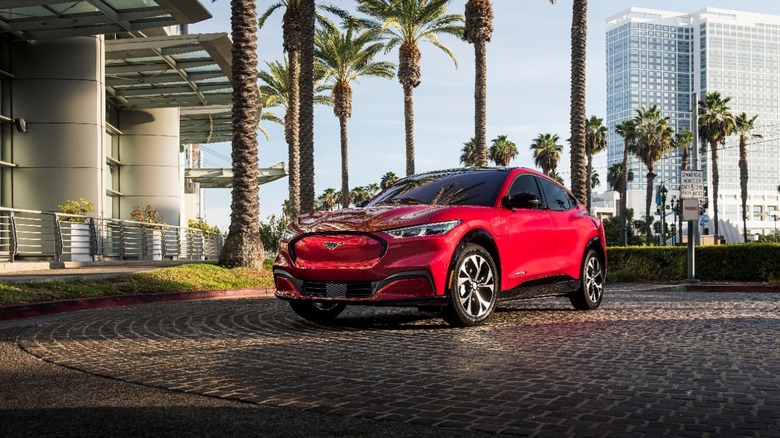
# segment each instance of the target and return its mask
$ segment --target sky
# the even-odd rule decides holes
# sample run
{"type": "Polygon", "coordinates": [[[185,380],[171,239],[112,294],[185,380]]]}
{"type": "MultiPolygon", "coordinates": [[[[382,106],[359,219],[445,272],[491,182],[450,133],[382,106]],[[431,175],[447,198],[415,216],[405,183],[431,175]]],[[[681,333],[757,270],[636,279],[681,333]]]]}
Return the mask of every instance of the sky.
{"type": "MultiPolygon", "coordinates": [[[[553,6],[546,0],[493,0],[494,33],[487,47],[487,142],[500,135],[505,135],[518,146],[519,153],[510,166],[535,167],[529,145],[541,133],[558,134],[564,147],[558,170],[568,183],[569,171],[569,125],[571,0],[558,0],[553,6]]],[[[458,62],[457,68],[446,54],[429,43],[421,43],[421,83],[414,91],[415,171],[420,172],[461,166],[459,159],[463,144],[474,136],[474,50],[472,45],[456,38],[444,36],[441,40],[454,51],[458,62]]],[[[390,170],[400,177],[405,176],[405,149],[402,87],[396,79],[364,78],[353,84],[353,113],[348,125],[350,187],[379,183],[381,176],[390,170]]],[[[607,18],[633,6],[690,13],[710,7],[780,15],[780,2],[764,0],[705,0],[667,1],[590,0],[588,7],[588,24],[586,86],[587,114],[606,118],[605,28],[607,18]]],[[[331,108],[319,107],[315,109],[315,193],[318,197],[326,188],[341,188],[339,124],[331,108]]],[[[283,59],[281,23],[283,12],[282,8],[275,12],[258,33],[259,69],[266,69],[265,63],[283,59]]],[[[264,168],[287,160],[287,149],[281,124],[262,122],[270,137],[269,141],[259,134],[259,165],[264,168]]],[[[205,221],[226,231],[230,222],[231,189],[206,189],[205,194],[205,221]]],[[[213,18],[189,26],[189,33],[230,32],[230,2],[226,0],[200,0],[212,12],[213,18]]],[[[260,186],[261,221],[273,214],[279,215],[288,193],[288,177],[260,186]]],[[[230,168],[230,143],[203,145],[205,166],[230,168]]],[[[606,173],[606,153],[594,158],[595,167],[604,181],[606,173]]],[[[462,13],[466,0],[452,0],[450,12],[462,13]]],[[[330,0],[343,8],[354,10],[355,1],[330,0]]],[[[259,15],[274,1],[257,1],[259,15]]],[[[397,49],[380,57],[397,63],[397,49]]]]}

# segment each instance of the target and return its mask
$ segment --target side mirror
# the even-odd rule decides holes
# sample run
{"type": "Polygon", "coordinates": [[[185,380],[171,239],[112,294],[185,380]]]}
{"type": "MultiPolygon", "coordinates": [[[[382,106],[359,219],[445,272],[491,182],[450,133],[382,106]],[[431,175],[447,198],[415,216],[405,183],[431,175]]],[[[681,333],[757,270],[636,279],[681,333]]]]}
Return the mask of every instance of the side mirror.
{"type": "Polygon", "coordinates": [[[508,195],[503,198],[502,205],[503,207],[513,209],[523,208],[528,209],[534,209],[538,208],[540,204],[540,200],[537,195],[526,192],[522,192],[512,195],[508,195]]]}

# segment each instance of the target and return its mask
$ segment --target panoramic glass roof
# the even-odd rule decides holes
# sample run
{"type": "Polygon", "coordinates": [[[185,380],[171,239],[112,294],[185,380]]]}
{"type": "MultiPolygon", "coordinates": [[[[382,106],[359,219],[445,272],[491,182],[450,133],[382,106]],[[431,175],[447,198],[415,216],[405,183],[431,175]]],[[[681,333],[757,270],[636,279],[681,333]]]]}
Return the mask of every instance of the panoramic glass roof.
{"type": "Polygon", "coordinates": [[[24,39],[39,39],[129,32],[201,21],[212,17],[207,9],[196,0],[8,0],[1,0],[0,5],[0,32],[10,33],[24,39]]]}
{"type": "Polygon", "coordinates": [[[222,105],[231,103],[232,85],[230,81],[231,59],[231,41],[225,33],[106,40],[105,47],[105,71],[108,94],[119,108],[136,109],[222,105]]]}

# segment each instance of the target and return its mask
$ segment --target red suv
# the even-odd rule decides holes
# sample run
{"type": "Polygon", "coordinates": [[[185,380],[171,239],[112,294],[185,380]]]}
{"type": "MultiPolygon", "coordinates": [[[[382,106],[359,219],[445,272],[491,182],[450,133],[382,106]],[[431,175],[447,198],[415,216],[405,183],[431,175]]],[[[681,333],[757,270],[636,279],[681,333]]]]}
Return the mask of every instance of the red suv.
{"type": "Polygon", "coordinates": [[[605,237],[601,222],[590,215],[569,191],[545,175],[526,168],[462,168],[420,174],[401,179],[361,207],[303,215],[285,231],[273,268],[277,297],[288,301],[297,314],[309,320],[320,321],[336,317],[347,305],[360,304],[414,306],[439,309],[446,322],[458,326],[473,326],[487,322],[499,300],[558,295],[568,296],[575,308],[583,310],[596,309],[602,302],[606,263],[605,237]]]}

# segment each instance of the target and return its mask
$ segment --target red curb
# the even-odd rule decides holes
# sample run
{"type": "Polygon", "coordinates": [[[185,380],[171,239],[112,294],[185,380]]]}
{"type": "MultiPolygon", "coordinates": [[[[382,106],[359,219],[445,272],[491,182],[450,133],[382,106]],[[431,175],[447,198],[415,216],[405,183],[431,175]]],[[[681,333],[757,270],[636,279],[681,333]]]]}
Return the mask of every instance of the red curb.
{"type": "Polygon", "coordinates": [[[780,293],[780,285],[759,285],[717,284],[700,284],[696,285],[687,285],[686,288],[688,292],[708,292],[751,293],[780,293]]]}
{"type": "Polygon", "coordinates": [[[69,312],[126,306],[187,300],[204,300],[238,298],[258,298],[273,297],[276,289],[270,286],[264,288],[210,291],[201,291],[115,296],[55,301],[0,307],[0,322],[37,317],[69,312]]]}

